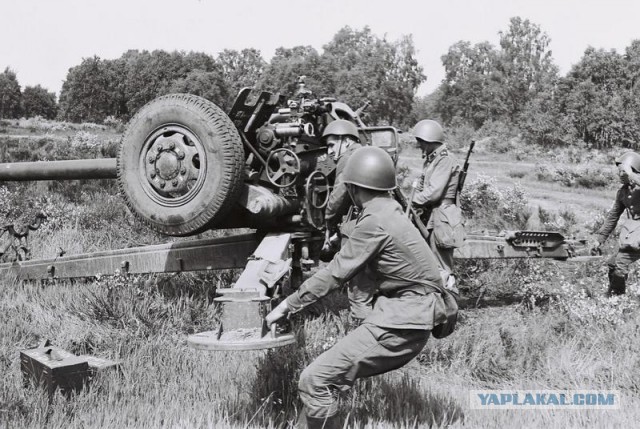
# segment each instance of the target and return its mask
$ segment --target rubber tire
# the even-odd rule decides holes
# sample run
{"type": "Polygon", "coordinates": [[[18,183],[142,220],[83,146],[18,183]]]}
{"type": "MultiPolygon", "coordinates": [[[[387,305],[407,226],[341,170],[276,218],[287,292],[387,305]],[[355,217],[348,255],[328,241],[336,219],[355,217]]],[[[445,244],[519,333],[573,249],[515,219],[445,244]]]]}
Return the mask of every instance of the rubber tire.
{"type": "Polygon", "coordinates": [[[214,227],[228,212],[237,200],[242,189],[243,177],[244,151],[241,139],[236,128],[226,113],[213,103],[203,98],[187,94],[170,94],[153,100],[141,108],[129,123],[121,141],[117,161],[117,169],[119,189],[129,209],[141,220],[151,228],[161,233],[173,236],[184,236],[193,235],[214,227]],[[170,123],[185,127],[198,138],[206,153],[207,167],[203,178],[204,182],[198,193],[189,201],[176,207],[168,207],[150,198],[145,191],[144,184],[139,172],[140,158],[147,138],[158,129],[170,123]]]}

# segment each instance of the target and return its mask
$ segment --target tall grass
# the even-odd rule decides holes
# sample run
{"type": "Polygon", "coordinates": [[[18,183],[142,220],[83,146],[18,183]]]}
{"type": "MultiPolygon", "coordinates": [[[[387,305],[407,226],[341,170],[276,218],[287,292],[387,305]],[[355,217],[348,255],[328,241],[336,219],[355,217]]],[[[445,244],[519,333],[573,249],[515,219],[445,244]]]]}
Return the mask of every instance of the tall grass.
{"type": "MultiPolygon", "coordinates": [[[[186,335],[214,328],[219,317],[211,303],[217,288],[230,286],[239,273],[231,269],[220,273],[105,277],[84,282],[17,284],[6,278],[0,284],[0,428],[175,428],[291,428],[302,414],[297,392],[297,379],[304,366],[346,334],[350,328],[343,291],[293,317],[298,343],[271,351],[206,353],[188,348],[186,335]],[[51,402],[41,388],[23,384],[18,351],[35,346],[45,339],[76,354],[89,354],[120,361],[122,370],[102,373],[83,391],[69,399],[57,394],[51,402]]],[[[401,370],[358,382],[342,399],[340,408],[350,428],[635,427],[640,419],[640,332],[637,270],[632,272],[628,297],[609,299],[602,296],[606,285],[606,268],[602,263],[576,264],[547,261],[484,261],[458,261],[459,285],[467,302],[460,314],[459,329],[444,340],[430,339],[419,357],[401,370]],[[618,389],[625,403],[619,411],[491,411],[469,409],[469,389],[618,389]]],[[[0,188],[0,214],[9,222],[28,222],[34,211],[45,210],[48,220],[31,240],[34,256],[47,259],[63,249],[68,254],[153,243],[167,240],[138,224],[115,195],[115,187],[107,181],[93,183],[23,184],[0,188]]],[[[526,194],[517,188],[499,191],[489,179],[468,184],[467,214],[486,229],[518,228],[528,220],[526,194]]],[[[411,155],[403,178],[409,178],[422,163],[415,148],[407,147],[402,156],[411,155]]],[[[75,132],[101,133],[106,130],[88,127],[66,135],[82,144],[93,141],[88,133],[75,136],[75,132]]],[[[547,223],[571,222],[570,214],[544,213],[547,223]]],[[[48,147],[50,140],[38,141],[36,129],[27,151],[48,147]]],[[[8,156],[25,141],[17,138],[4,153],[8,156]]]]}

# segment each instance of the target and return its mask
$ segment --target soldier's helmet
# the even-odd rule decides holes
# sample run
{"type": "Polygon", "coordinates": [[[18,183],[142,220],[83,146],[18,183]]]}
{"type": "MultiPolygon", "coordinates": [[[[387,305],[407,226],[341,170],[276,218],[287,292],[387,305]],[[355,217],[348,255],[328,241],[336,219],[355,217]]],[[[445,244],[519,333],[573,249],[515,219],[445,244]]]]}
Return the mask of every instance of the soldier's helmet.
{"type": "Polygon", "coordinates": [[[349,136],[357,141],[361,141],[360,140],[357,128],[352,122],[342,119],[338,119],[328,124],[323,131],[322,138],[325,138],[332,135],[339,136],[349,136]]]}
{"type": "Polygon", "coordinates": [[[417,138],[426,142],[433,142],[444,143],[444,133],[442,128],[440,124],[433,120],[426,119],[418,122],[415,126],[413,131],[413,135],[417,138]]]}
{"type": "Polygon", "coordinates": [[[354,151],[346,163],[343,173],[343,182],[352,184],[369,189],[382,191],[395,189],[397,185],[396,180],[396,173],[393,161],[388,153],[384,150],[380,148],[372,146],[365,146],[354,151]]]}
{"type": "Polygon", "coordinates": [[[619,156],[615,161],[616,165],[624,164],[630,166],[636,173],[640,173],[640,154],[633,151],[628,151],[619,156]]]}

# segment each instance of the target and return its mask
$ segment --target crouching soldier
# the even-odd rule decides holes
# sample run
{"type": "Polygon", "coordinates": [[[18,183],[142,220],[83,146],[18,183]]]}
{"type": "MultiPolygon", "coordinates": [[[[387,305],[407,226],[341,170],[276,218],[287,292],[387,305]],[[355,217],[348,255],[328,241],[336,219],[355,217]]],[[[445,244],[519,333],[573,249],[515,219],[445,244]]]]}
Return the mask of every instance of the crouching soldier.
{"type": "Polygon", "coordinates": [[[595,240],[592,244],[592,254],[600,253],[600,248],[615,228],[622,214],[626,211],[626,218],[620,230],[619,245],[619,250],[608,262],[609,270],[608,274],[609,282],[608,295],[620,295],[626,293],[626,282],[631,264],[640,259],[640,155],[634,152],[626,152],[615,160],[618,170],[619,179],[622,185],[618,191],[612,207],[607,214],[603,225],[596,235],[595,240]]]}
{"type": "Polygon", "coordinates": [[[302,372],[299,382],[299,392],[304,405],[309,428],[341,428],[337,398],[338,391],[348,390],[357,379],[380,374],[402,367],[416,356],[426,343],[432,328],[446,320],[445,307],[441,294],[442,284],[437,263],[428,245],[388,191],[396,187],[395,167],[391,158],[384,150],[374,147],[363,147],[354,152],[344,167],[343,179],[352,202],[361,210],[353,230],[333,260],[304,283],[291,295],[266,316],[266,323],[270,325],[290,312],[297,312],[328,294],[367,268],[374,274],[375,288],[369,292],[376,297],[372,310],[362,323],[315,360],[302,372]]]}

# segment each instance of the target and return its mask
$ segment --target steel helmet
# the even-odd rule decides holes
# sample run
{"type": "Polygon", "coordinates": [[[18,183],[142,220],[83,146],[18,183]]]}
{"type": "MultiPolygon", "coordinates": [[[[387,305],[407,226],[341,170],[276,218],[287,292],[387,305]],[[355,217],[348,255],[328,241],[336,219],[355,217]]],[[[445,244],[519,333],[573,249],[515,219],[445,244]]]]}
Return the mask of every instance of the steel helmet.
{"type": "Polygon", "coordinates": [[[384,150],[380,148],[372,146],[367,146],[356,149],[348,159],[342,174],[344,183],[350,183],[368,189],[384,191],[393,189],[397,186],[396,181],[396,173],[393,161],[388,153],[384,150]]]}
{"type": "Polygon", "coordinates": [[[440,124],[433,120],[426,119],[420,121],[415,125],[413,133],[415,137],[427,142],[433,142],[444,143],[444,133],[442,128],[440,124]]]}
{"type": "Polygon", "coordinates": [[[615,163],[616,165],[625,164],[631,167],[635,172],[640,173],[640,155],[633,151],[628,151],[616,158],[615,163]]]}
{"type": "Polygon", "coordinates": [[[357,141],[361,141],[360,140],[358,131],[356,127],[352,122],[342,119],[338,119],[328,124],[325,128],[323,132],[322,137],[324,138],[331,135],[340,136],[349,136],[353,138],[357,141]]]}

